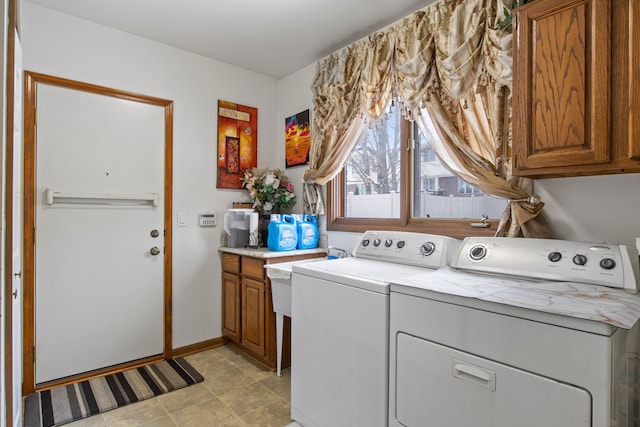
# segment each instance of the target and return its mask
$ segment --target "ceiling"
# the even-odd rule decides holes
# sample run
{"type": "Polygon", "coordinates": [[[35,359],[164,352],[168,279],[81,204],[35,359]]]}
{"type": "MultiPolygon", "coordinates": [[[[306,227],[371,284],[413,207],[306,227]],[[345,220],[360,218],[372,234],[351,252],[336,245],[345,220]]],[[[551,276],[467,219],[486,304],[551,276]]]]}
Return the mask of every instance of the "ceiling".
{"type": "Polygon", "coordinates": [[[28,0],[32,3],[124,31],[278,79],[297,71],[329,54],[426,6],[431,0],[183,0],[28,0]]]}

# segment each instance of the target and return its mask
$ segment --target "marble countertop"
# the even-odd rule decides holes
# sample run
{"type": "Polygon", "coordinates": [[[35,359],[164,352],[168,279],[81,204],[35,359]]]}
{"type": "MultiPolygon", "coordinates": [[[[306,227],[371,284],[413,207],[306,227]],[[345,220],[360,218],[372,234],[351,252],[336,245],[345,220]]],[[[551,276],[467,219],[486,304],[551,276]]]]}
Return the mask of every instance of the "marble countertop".
{"type": "Polygon", "coordinates": [[[242,248],[218,247],[220,252],[230,253],[244,256],[248,256],[267,259],[274,258],[313,254],[326,254],[326,249],[320,248],[285,251],[272,251],[267,248],[262,247],[256,248],[242,248]]]}
{"type": "Polygon", "coordinates": [[[399,279],[395,284],[452,295],[470,298],[577,318],[593,320],[629,330],[640,318],[640,295],[631,294],[619,289],[573,282],[535,281],[505,277],[473,274],[445,267],[436,271],[399,279]]]}

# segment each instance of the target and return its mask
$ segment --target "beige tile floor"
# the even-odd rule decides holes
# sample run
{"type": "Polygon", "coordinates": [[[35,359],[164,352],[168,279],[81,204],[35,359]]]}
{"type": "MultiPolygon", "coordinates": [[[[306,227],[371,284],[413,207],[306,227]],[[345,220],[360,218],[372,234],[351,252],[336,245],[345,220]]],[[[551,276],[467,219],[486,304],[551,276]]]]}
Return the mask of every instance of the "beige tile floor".
{"type": "Polygon", "coordinates": [[[66,425],[72,427],[132,427],[136,426],[155,427],[205,427],[209,426],[236,427],[242,426],[283,427],[290,423],[290,369],[283,369],[281,377],[254,365],[227,345],[185,357],[187,361],[193,365],[206,379],[202,383],[75,422],[66,425]]]}

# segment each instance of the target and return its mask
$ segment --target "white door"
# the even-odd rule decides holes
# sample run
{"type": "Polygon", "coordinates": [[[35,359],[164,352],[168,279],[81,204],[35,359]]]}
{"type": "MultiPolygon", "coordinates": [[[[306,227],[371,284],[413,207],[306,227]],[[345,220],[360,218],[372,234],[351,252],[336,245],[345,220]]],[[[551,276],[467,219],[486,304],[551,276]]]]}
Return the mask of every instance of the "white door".
{"type": "Polygon", "coordinates": [[[35,384],[163,353],[164,327],[163,323],[164,147],[164,109],[159,106],[39,83],[37,93],[35,255],[35,384]],[[112,200],[95,199],[96,194],[157,194],[157,204],[116,203],[112,200]],[[48,205],[45,197],[48,189],[82,197],[48,205]],[[154,246],[160,250],[155,255],[150,251],[154,246]],[[152,230],[158,230],[158,237],[152,237],[152,230]]]}

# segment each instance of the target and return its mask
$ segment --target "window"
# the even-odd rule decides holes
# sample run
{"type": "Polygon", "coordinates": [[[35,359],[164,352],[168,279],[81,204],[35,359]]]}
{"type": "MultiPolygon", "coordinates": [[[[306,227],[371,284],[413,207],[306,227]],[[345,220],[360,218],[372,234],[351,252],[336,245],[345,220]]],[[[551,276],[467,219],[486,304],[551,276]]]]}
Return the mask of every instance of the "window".
{"type": "Polygon", "coordinates": [[[441,191],[441,189],[439,185],[438,177],[426,176],[422,176],[421,179],[423,184],[422,185],[422,191],[424,192],[428,192],[431,194],[439,194],[437,193],[441,191]]]}
{"type": "Polygon", "coordinates": [[[458,195],[465,195],[484,194],[477,188],[472,186],[466,182],[462,180],[458,179],[458,195]]]}
{"type": "Polygon", "coordinates": [[[421,134],[416,126],[402,118],[393,107],[388,117],[384,122],[374,124],[365,134],[352,153],[343,170],[328,186],[328,229],[343,231],[364,231],[370,229],[401,229],[462,237],[470,235],[494,235],[497,220],[491,221],[494,225],[489,229],[471,228],[470,223],[476,222],[484,216],[495,219],[500,217],[506,205],[505,200],[489,196],[452,174],[441,164],[429,142],[430,138],[421,134]]]}
{"type": "Polygon", "coordinates": [[[402,123],[399,114],[391,115],[384,123],[378,123],[367,131],[347,162],[345,169],[345,216],[351,218],[400,218],[401,172],[401,159],[402,123]]]}

